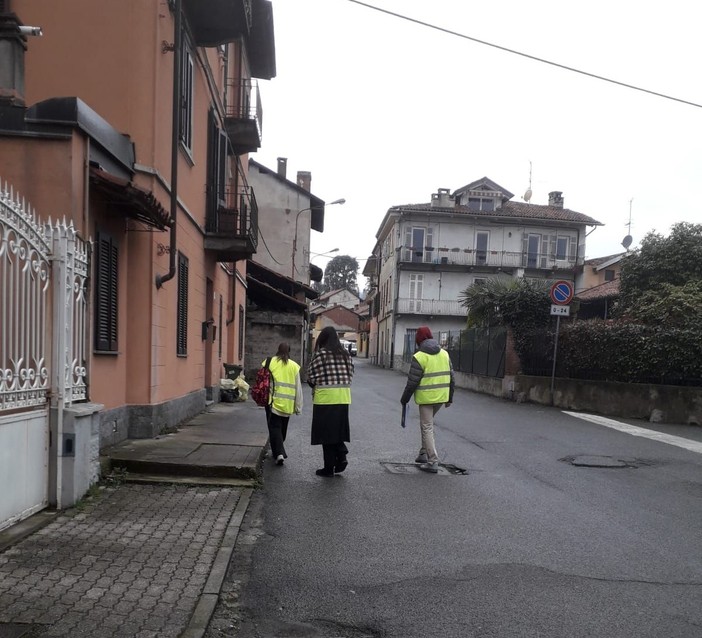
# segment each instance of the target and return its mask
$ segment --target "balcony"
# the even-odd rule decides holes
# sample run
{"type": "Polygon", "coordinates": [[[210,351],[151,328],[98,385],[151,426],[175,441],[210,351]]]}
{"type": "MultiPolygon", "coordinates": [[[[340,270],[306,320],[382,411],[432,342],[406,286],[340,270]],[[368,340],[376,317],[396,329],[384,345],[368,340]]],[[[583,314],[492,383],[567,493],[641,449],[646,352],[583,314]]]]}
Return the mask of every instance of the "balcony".
{"type": "Polygon", "coordinates": [[[558,258],[552,254],[481,250],[471,249],[419,247],[402,248],[400,262],[401,266],[407,268],[411,263],[411,267],[419,266],[418,270],[448,270],[483,269],[487,272],[496,268],[507,270],[520,268],[553,271],[573,271],[576,265],[576,259],[567,257],[562,259],[558,258]]]}
{"type": "Polygon", "coordinates": [[[399,298],[397,305],[397,312],[400,314],[413,314],[429,316],[438,316],[465,317],[468,310],[455,300],[414,299],[406,298],[399,298]]]}
{"type": "Polygon", "coordinates": [[[253,189],[248,186],[242,186],[235,191],[227,191],[224,203],[216,207],[206,218],[204,246],[206,250],[215,254],[217,262],[230,262],[252,258],[256,251],[258,239],[258,209],[253,189]]]}
{"type": "Polygon", "coordinates": [[[241,36],[248,36],[251,30],[253,13],[252,0],[183,0],[183,6],[196,46],[215,46],[233,41],[241,36]]]}
{"type": "Polygon", "coordinates": [[[247,47],[247,55],[252,76],[263,79],[271,79],[276,76],[275,45],[272,4],[269,0],[183,0],[183,7],[195,46],[212,47],[232,42],[243,37],[247,47]]]}
{"type": "Polygon", "coordinates": [[[233,96],[233,105],[227,105],[224,124],[235,154],[240,155],[247,153],[254,152],[260,148],[262,137],[262,107],[257,81],[248,79],[228,83],[227,95],[233,96]]]}

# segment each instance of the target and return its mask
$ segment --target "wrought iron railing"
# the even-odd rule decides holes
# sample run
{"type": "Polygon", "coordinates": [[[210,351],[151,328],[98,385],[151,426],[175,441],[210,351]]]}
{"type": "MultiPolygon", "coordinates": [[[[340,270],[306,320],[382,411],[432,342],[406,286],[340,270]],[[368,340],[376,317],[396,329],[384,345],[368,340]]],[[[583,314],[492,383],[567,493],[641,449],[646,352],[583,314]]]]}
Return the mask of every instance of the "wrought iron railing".
{"type": "Polygon", "coordinates": [[[501,267],[506,268],[528,268],[553,270],[558,269],[573,269],[576,265],[576,259],[570,257],[560,258],[548,253],[539,253],[481,250],[471,249],[420,247],[409,247],[401,251],[401,263],[418,263],[448,265],[501,267]]]}
{"type": "Polygon", "coordinates": [[[233,93],[234,97],[233,103],[227,105],[226,110],[226,117],[238,120],[247,120],[255,123],[258,135],[260,140],[262,132],[262,104],[257,80],[253,79],[242,79],[238,80],[230,80],[227,85],[233,93]]]}

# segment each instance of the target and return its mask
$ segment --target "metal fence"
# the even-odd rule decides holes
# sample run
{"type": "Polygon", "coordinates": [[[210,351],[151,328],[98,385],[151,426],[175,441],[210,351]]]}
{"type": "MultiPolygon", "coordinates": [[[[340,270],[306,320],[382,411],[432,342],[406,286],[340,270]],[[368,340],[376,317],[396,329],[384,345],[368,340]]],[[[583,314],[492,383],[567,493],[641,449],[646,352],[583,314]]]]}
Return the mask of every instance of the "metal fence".
{"type": "MultiPolygon", "coordinates": [[[[455,332],[442,332],[437,335],[439,343],[449,354],[454,370],[466,373],[499,378],[504,377],[505,359],[507,332],[504,327],[495,327],[491,328],[476,328],[455,332]]],[[[403,355],[403,360],[409,364],[416,349],[415,341],[416,329],[409,329],[406,334],[403,355]]]]}

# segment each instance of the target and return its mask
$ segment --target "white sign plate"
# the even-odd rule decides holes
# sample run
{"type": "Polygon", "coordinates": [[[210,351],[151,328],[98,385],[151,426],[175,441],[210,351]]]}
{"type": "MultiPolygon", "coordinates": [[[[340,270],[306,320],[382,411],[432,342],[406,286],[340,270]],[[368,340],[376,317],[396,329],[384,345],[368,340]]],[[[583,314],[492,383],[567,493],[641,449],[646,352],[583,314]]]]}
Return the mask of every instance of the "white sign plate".
{"type": "Polygon", "coordinates": [[[551,304],[551,310],[550,315],[566,316],[570,315],[570,305],[563,305],[551,304]]]}

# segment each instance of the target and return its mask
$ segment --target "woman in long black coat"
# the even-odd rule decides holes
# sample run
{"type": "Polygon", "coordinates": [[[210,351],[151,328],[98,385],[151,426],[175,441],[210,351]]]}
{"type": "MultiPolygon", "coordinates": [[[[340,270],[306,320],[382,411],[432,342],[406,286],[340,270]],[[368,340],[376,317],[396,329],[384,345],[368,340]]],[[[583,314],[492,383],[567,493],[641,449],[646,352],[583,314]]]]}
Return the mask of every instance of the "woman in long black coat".
{"type": "Polygon", "coordinates": [[[319,334],[308,370],[307,381],[313,392],[313,412],[311,438],[311,445],[323,445],[324,468],[315,471],[318,476],[330,477],[345,470],[348,464],[347,459],[348,447],[344,444],[350,440],[349,407],[351,403],[351,386],[354,370],[353,362],[350,355],[340,342],[334,327],[326,327],[319,334]]]}

